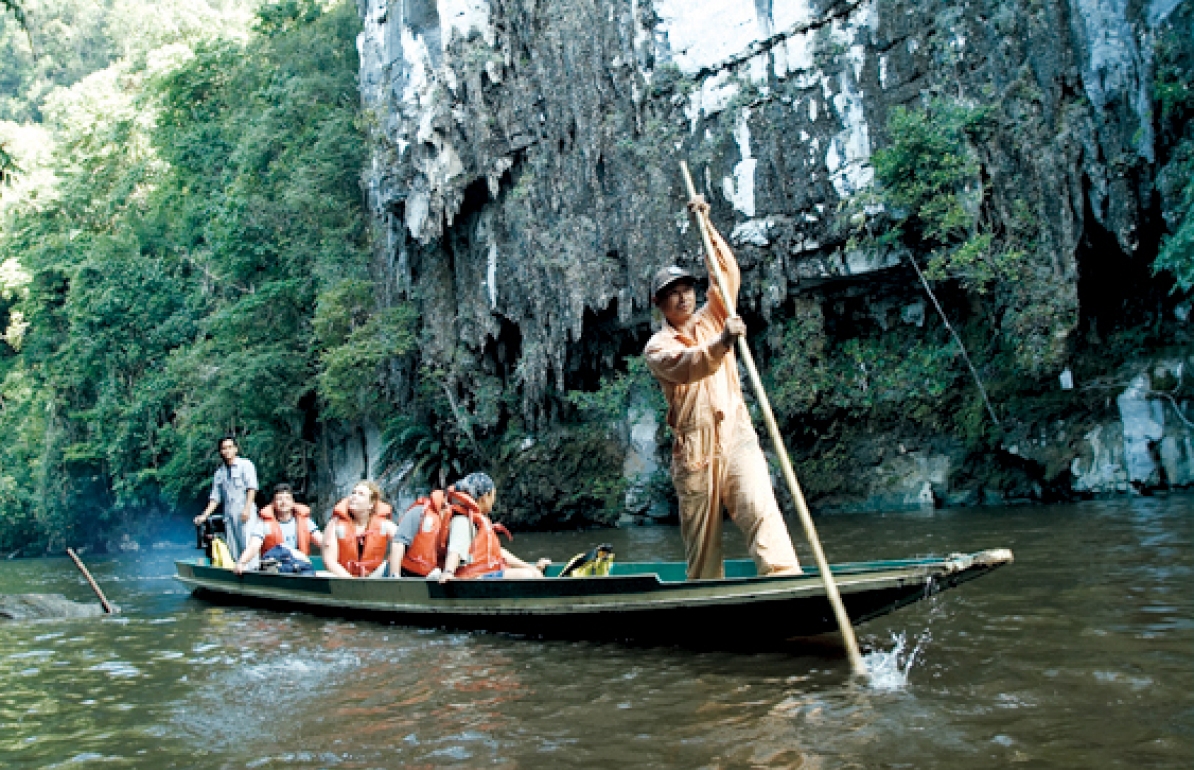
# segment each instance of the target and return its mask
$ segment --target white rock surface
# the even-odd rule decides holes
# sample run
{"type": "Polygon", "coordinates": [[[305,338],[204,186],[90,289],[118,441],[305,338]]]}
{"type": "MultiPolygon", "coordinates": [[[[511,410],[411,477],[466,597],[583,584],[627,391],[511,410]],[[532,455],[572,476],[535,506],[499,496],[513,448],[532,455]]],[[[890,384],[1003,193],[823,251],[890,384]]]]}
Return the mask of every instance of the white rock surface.
{"type": "Polygon", "coordinates": [[[1127,491],[1129,487],[1124,452],[1124,440],[1122,423],[1112,423],[1094,427],[1084,438],[1089,452],[1089,459],[1075,457],[1071,464],[1072,486],[1075,492],[1102,494],[1127,491]]]}
{"type": "Polygon", "coordinates": [[[659,426],[654,410],[647,405],[645,397],[640,394],[627,414],[627,425],[629,429],[629,445],[623,465],[623,475],[629,482],[625,499],[625,512],[659,518],[667,517],[668,511],[666,501],[652,499],[650,482],[659,469],[657,458],[658,446],[656,438],[659,426]]]}
{"type": "Polygon", "coordinates": [[[1127,389],[1116,399],[1123,424],[1124,454],[1128,477],[1131,482],[1152,486],[1158,482],[1158,467],[1150,445],[1160,441],[1164,434],[1164,413],[1161,404],[1147,398],[1146,394],[1152,389],[1148,374],[1141,374],[1133,380],[1127,389]]]}

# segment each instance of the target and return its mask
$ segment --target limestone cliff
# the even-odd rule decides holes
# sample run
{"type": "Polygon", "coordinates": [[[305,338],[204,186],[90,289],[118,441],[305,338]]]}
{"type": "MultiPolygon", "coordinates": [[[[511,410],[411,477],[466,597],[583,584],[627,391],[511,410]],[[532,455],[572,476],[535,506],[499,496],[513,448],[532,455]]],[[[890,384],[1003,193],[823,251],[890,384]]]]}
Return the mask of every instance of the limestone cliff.
{"type": "MultiPolygon", "coordinates": [[[[647,281],[656,267],[674,261],[697,268],[699,246],[684,214],[678,160],[687,158],[744,268],[742,307],[764,362],[801,303],[814,303],[812,334],[863,321],[915,330],[926,323],[925,296],[896,249],[861,249],[850,238],[858,200],[875,184],[871,156],[882,145],[891,110],[937,97],[990,108],[986,139],[977,145],[986,216],[997,234],[1017,217],[1030,217],[1035,234],[1019,279],[996,287],[983,312],[1023,373],[1052,384],[1074,354],[1073,333],[1099,314],[1120,273],[1144,276],[1162,229],[1154,183],[1159,161],[1152,92],[1154,39],[1169,25],[1190,26],[1188,9],[1177,0],[977,0],[947,4],[910,0],[706,0],[361,0],[361,94],[369,116],[374,152],[366,177],[385,303],[417,302],[424,341],[420,363],[441,366],[448,387],[481,429],[496,426],[504,410],[520,412],[530,432],[545,430],[558,416],[552,400],[565,391],[589,388],[639,350],[652,329],[647,281]]],[[[935,442],[921,434],[922,445],[856,461],[849,472],[896,480],[871,484],[871,501],[979,501],[950,493],[965,452],[956,441],[935,442]]],[[[1058,483],[1080,490],[1089,473],[1069,463],[1094,462],[1089,426],[1116,417],[1110,412],[1081,421],[1082,435],[1057,438],[1067,473],[1058,483]]],[[[1192,483],[1194,464],[1187,442],[1173,441],[1170,482],[1192,483]]],[[[1010,456],[1026,456],[1015,438],[1037,428],[1011,414],[1002,446],[1010,456]]],[[[414,365],[398,365],[392,373],[397,393],[413,387],[414,365]]],[[[641,428],[628,443],[634,453],[646,455],[641,428]]],[[[956,313],[975,313],[959,292],[956,313]]]]}

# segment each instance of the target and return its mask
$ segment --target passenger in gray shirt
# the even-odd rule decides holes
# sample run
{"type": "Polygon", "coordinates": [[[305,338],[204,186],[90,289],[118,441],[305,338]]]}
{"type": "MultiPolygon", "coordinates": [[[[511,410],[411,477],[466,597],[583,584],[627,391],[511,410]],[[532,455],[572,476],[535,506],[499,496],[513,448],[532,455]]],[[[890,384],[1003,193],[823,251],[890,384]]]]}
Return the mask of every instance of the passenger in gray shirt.
{"type": "Polygon", "coordinates": [[[218,449],[223,462],[214,474],[212,488],[208,504],[202,513],[193,520],[196,525],[202,524],[219,506],[223,505],[227,542],[232,558],[237,559],[246,547],[248,526],[256,517],[255,497],[258,486],[256,471],[251,461],[238,457],[239,447],[234,437],[227,436],[219,440],[218,449]]]}

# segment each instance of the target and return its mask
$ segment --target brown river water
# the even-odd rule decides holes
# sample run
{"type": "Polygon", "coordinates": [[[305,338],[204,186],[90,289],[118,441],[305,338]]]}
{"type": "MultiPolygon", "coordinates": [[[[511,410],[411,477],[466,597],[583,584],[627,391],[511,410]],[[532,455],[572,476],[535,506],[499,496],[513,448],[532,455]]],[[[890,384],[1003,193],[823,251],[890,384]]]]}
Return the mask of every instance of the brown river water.
{"type": "MultiPolygon", "coordinates": [[[[966,768],[1194,768],[1194,496],[1174,496],[1065,506],[821,517],[817,524],[830,561],[886,559],[1005,547],[1015,550],[1016,564],[857,628],[868,662],[886,672],[875,681],[852,679],[845,656],[830,644],[757,655],[515,638],[492,634],[460,633],[212,605],[193,598],[172,579],[174,560],[198,553],[182,545],[115,557],[92,556],[88,564],[124,614],[110,619],[0,624],[0,767],[9,768],[78,767],[342,768],[966,768]]],[[[566,558],[599,542],[612,542],[620,560],[681,559],[678,530],[654,529],[518,535],[513,545],[519,555],[566,558]]],[[[56,592],[87,601],[90,593],[67,559],[0,561],[0,592],[56,592]]],[[[740,537],[727,534],[727,557],[745,555],[740,537]]]]}

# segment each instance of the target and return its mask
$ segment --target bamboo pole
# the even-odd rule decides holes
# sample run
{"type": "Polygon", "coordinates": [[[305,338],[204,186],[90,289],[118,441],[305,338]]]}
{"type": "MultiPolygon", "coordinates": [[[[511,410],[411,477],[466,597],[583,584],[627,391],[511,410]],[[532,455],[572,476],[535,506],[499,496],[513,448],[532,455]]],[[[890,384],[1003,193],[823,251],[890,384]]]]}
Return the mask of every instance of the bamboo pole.
{"type": "MultiPolygon", "coordinates": [[[[816,530],[773,414],[770,404],[745,336],[737,339],[739,355],[747,370],[776,454],[822,578],[828,598],[832,607],[852,669],[857,674],[867,674],[867,667],[861,655],[855,635],[819,540],[816,530]]],[[[736,315],[736,309],[710,239],[706,216],[694,211],[710,267],[731,316],[736,315]]],[[[690,199],[695,198],[697,194],[686,162],[680,161],[681,167],[690,199]]]]}
{"type": "Polygon", "coordinates": [[[114,614],[115,610],[107,599],[97,583],[93,578],[81,560],[73,550],[68,548],[67,553],[74,562],[98,597],[107,614],[114,614]]]}

